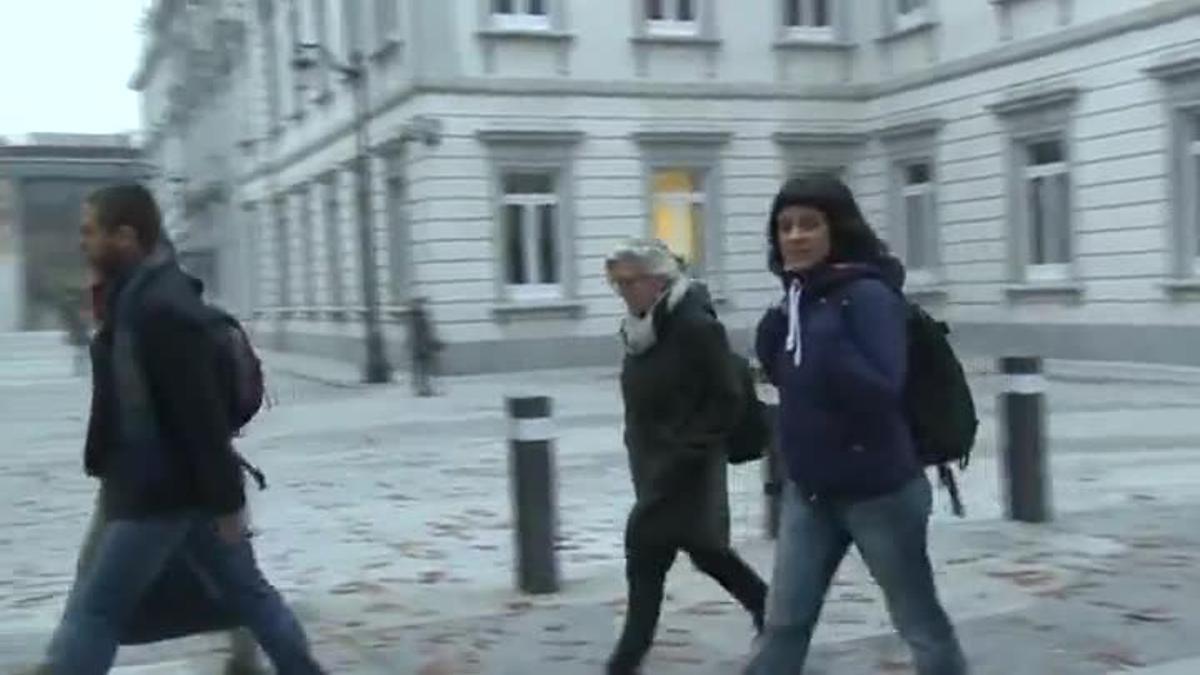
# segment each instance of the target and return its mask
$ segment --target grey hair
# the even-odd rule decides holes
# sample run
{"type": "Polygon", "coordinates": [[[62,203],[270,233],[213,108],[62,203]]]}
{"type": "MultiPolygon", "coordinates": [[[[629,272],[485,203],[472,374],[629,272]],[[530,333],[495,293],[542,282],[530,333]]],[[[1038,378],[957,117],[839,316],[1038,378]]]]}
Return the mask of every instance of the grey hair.
{"type": "Polygon", "coordinates": [[[632,263],[644,269],[647,274],[673,281],[679,278],[683,273],[681,259],[670,250],[664,242],[655,238],[635,238],[624,241],[612,250],[605,259],[605,269],[609,270],[618,263],[632,263]]]}

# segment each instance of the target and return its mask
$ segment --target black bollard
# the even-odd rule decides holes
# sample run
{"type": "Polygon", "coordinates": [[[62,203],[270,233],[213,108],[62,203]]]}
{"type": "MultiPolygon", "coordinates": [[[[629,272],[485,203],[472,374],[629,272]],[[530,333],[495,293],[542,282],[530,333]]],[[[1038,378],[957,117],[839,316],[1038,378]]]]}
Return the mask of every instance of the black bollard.
{"type": "Polygon", "coordinates": [[[1040,357],[1005,357],[1000,360],[1000,370],[1004,378],[1004,388],[999,400],[999,433],[1005,482],[1004,486],[1008,519],[1030,523],[1043,523],[1051,520],[1050,479],[1046,454],[1047,440],[1045,421],[1045,393],[1047,386],[1040,357]]]}
{"type": "Polygon", "coordinates": [[[556,498],[551,417],[551,398],[543,396],[507,398],[506,405],[510,423],[509,444],[509,458],[510,488],[514,514],[516,546],[516,573],[518,588],[524,592],[534,594],[556,593],[559,588],[558,572],[555,549],[556,529],[556,498]]]}
{"type": "Polygon", "coordinates": [[[779,405],[775,403],[766,405],[768,420],[772,431],[769,443],[765,451],[762,464],[764,497],[765,501],[764,522],[765,533],[768,540],[777,540],[779,529],[784,476],[781,463],[780,452],[778,445],[778,427],[779,405]]]}

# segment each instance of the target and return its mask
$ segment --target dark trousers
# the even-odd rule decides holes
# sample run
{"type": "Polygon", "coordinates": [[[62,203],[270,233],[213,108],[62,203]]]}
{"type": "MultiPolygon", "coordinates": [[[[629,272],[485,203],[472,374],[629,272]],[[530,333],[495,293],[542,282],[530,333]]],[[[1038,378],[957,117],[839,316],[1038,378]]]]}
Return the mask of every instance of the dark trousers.
{"type": "MultiPolygon", "coordinates": [[[[630,672],[639,665],[651,647],[660,615],[666,576],[673,564],[679,549],[675,547],[643,545],[627,551],[626,572],[629,590],[628,608],[624,629],[609,664],[609,673],[630,672]]],[[[765,609],[767,586],[754,570],[730,548],[709,550],[689,549],[684,550],[699,570],[715,580],[739,602],[752,616],[756,628],[760,628],[765,609]]]]}
{"type": "MultiPolygon", "coordinates": [[[[80,551],[76,565],[76,583],[85,576],[95,557],[98,546],[109,520],[104,509],[104,489],[102,485],[98,492],[94,509],[80,551]]],[[[257,644],[251,632],[243,627],[230,632],[230,645],[229,672],[256,672],[260,671],[257,644]]]]}
{"type": "Polygon", "coordinates": [[[415,357],[412,362],[412,373],[414,393],[420,397],[430,397],[435,395],[433,380],[438,373],[438,364],[432,356],[415,357]]]}
{"type": "Polygon", "coordinates": [[[254,633],[278,672],[288,675],[318,675],[324,672],[313,658],[304,631],[279,594],[261,575],[248,538],[232,544],[219,538],[210,516],[199,514],[178,514],[134,520],[108,520],[97,540],[86,573],[77,579],[66,602],[66,609],[48,649],[49,671],[59,675],[101,675],[110,671],[120,642],[122,629],[136,610],[139,602],[175,554],[186,554],[227,600],[237,617],[254,633]]]}

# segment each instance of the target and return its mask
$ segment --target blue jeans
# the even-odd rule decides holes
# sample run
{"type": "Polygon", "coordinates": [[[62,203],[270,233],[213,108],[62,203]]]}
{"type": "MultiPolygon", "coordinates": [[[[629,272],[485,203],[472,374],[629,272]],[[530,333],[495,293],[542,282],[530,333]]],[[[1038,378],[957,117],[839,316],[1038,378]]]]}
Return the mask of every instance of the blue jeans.
{"type": "Polygon", "coordinates": [[[275,589],[265,580],[258,568],[250,542],[246,537],[232,545],[218,537],[212,517],[190,514],[131,520],[111,520],[105,525],[86,573],[78,578],[68,598],[64,615],[48,649],[48,664],[55,675],[101,675],[110,671],[115,659],[122,628],[135,609],[143,593],[148,589],[174,554],[181,551],[203,571],[257,639],[280,675],[311,675],[323,672],[314,660],[302,627],[275,589]]]}
{"type": "Polygon", "coordinates": [[[916,669],[920,675],[964,675],[968,668],[953,627],[939,600],[927,551],[927,533],[932,497],[929,481],[922,475],[899,490],[872,500],[807,502],[790,483],[784,490],[782,518],[767,609],[767,626],[745,671],[746,675],[795,675],[802,672],[812,635],[832,580],[851,543],[856,546],[875,581],[881,586],[894,626],[913,652],[916,669]]]}

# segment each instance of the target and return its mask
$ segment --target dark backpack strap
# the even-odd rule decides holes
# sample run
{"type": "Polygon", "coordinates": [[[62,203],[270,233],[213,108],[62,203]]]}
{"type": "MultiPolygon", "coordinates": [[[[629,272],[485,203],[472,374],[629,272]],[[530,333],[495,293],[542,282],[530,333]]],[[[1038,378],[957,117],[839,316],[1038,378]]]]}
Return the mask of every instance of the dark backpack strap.
{"type": "Polygon", "coordinates": [[[267,486],[265,475],[260,469],[246,460],[244,456],[239,453],[235,453],[239,464],[254,480],[260,491],[266,490],[267,486]]]}
{"type": "Polygon", "coordinates": [[[953,472],[951,468],[945,464],[939,464],[937,468],[940,482],[946,489],[950,495],[952,511],[956,517],[965,517],[965,508],[962,502],[960,492],[953,472]]]}

